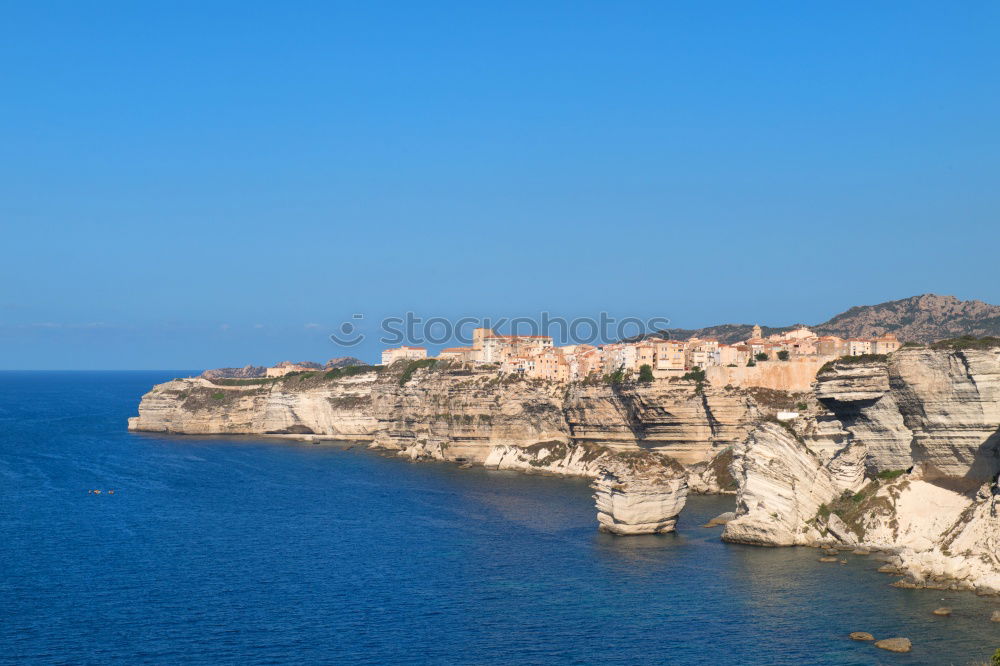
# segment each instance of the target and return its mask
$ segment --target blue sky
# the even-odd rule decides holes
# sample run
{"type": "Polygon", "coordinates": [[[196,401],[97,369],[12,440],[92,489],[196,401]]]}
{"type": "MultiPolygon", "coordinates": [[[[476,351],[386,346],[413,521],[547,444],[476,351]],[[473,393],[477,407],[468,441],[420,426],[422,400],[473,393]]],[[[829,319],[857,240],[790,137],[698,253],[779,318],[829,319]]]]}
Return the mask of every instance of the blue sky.
{"type": "Polygon", "coordinates": [[[0,111],[0,205],[5,251],[0,267],[0,368],[198,368],[353,355],[376,360],[376,335],[352,350],[335,347],[326,335],[357,312],[370,327],[383,316],[535,316],[543,310],[563,316],[665,317],[681,328],[726,322],[815,323],[849,307],[932,291],[1000,303],[997,273],[1000,131],[1000,3],[370,2],[92,2],[0,4],[0,58],[4,95],[0,111]]]}

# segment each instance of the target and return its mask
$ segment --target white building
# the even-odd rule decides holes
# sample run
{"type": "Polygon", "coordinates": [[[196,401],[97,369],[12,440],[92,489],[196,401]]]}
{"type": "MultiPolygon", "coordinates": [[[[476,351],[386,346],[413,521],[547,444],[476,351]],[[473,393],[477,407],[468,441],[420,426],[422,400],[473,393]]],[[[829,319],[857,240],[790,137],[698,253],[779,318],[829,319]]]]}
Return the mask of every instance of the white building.
{"type": "Polygon", "coordinates": [[[397,348],[386,349],[382,353],[382,365],[390,365],[396,361],[401,360],[417,360],[427,358],[427,351],[425,347],[404,346],[397,348]]]}

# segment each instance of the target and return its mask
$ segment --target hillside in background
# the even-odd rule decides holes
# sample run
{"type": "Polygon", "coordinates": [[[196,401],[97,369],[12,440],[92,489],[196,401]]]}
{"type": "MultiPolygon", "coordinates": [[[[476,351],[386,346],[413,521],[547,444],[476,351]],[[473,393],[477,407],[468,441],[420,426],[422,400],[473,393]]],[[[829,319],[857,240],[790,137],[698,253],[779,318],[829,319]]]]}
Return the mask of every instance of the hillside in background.
{"type": "MultiPolygon", "coordinates": [[[[818,334],[845,337],[870,337],[892,332],[903,341],[928,342],[965,335],[980,337],[1000,335],[1000,307],[975,300],[962,301],[955,297],[932,294],[925,294],[875,305],[855,306],[823,323],[810,326],[818,334]]],[[[713,337],[730,344],[747,339],[752,332],[752,324],[725,324],[698,329],[672,329],[665,331],[671,338],[682,339],[695,335],[702,337],[713,337]]],[[[794,327],[769,327],[761,325],[764,335],[786,331],[794,327]]]]}

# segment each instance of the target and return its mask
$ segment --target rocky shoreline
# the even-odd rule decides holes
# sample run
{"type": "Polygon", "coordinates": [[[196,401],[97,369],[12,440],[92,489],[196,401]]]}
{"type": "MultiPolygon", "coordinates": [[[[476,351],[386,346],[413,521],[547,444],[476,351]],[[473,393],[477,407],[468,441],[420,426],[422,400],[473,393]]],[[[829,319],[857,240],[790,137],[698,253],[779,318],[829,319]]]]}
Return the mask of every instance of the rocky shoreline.
{"type": "Polygon", "coordinates": [[[906,577],[899,585],[972,589],[984,595],[1000,591],[1000,562],[996,539],[1000,530],[989,480],[1000,468],[1000,349],[946,349],[908,348],[883,359],[844,359],[820,372],[809,396],[663,380],[646,384],[560,383],[514,379],[465,364],[443,363],[409,372],[403,367],[308,373],[272,380],[179,379],[156,386],[144,397],[130,430],[190,434],[265,434],[353,441],[414,460],[430,459],[525,472],[580,476],[592,478],[600,528],[620,535],[671,531],[688,493],[735,493],[736,510],[721,536],[726,541],[767,546],[796,545],[875,549],[892,554],[894,571],[906,577]],[[777,421],[775,414],[795,404],[802,414],[792,421],[777,421]]]}
{"type": "Polygon", "coordinates": [[[1000,349],[954,350],[904,349],[884,361],[836,363],[818,376],[814,393],[827,410],[791,424],[760,423],[735,450],[733,470],[738,486],[736,518],[725,526],[724,541],[774,546],[791,545],[857,547],[880,550],[892,554],[892,563],[884,571],[904,576],[897,586],[973,590],[980,594],[1000,593],[1000,521],[997,517],[998,499],[990,485],[1000,467],[1000,349]]]}

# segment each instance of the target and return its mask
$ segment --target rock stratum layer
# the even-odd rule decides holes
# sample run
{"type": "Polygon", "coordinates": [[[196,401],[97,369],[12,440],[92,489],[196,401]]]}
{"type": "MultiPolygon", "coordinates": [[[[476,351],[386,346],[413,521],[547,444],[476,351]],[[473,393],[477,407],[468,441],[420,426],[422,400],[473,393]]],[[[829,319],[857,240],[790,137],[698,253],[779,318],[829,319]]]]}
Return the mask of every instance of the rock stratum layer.
{"type": "Polygon", "coordinates": [[[330,380],[322,373],[273,381],[219,383],[202,378],[178,379],[158,385],[142,398],[138,416],[129,420],[130,430],[190,434],[279,434],[312,435],[334,439],[371,441],[376,447],[447,460],[485,461],[494,446],[526,447],[545,442],[594,445],[619,450],[649,450],[669,455],[686,464],[701,462],[742,441],[762,412],[750,394],[734,389],[699,388],[691,381],[660,381],[647,385],[568,385],[524,380],[502,381],[494,373],[447,367],[419,370],[401,385],[399,372],[366,372],[330,380]]]}
{"type": "Polygon", "coordinates": [[[631,535],[669,532],[674,530],[678,516],[685,505],[687,494],[687,473],[682,466],[666,456],[646,451],[615,454],[601,464],[599,473],[593,484],[599,524],[602,531],[620,535],[631,535]]]}
{"type": "Polygon", "coordinates": [[[898,571],[911,577],[904,585],[965,587],[985,591],[1000,591],[998,500],[990,484],[1000,470],[1000,349],[939,350],[903,349],[884,361],[836,362],[819,374],[814,395],[826,409],[792,424],[762,423],[734,451],[731,469],[737,485],[737,518],[727,524],[722,537],[728,541],[765,545],[816,545],[833,542],[895,551],[898,571]]]}

